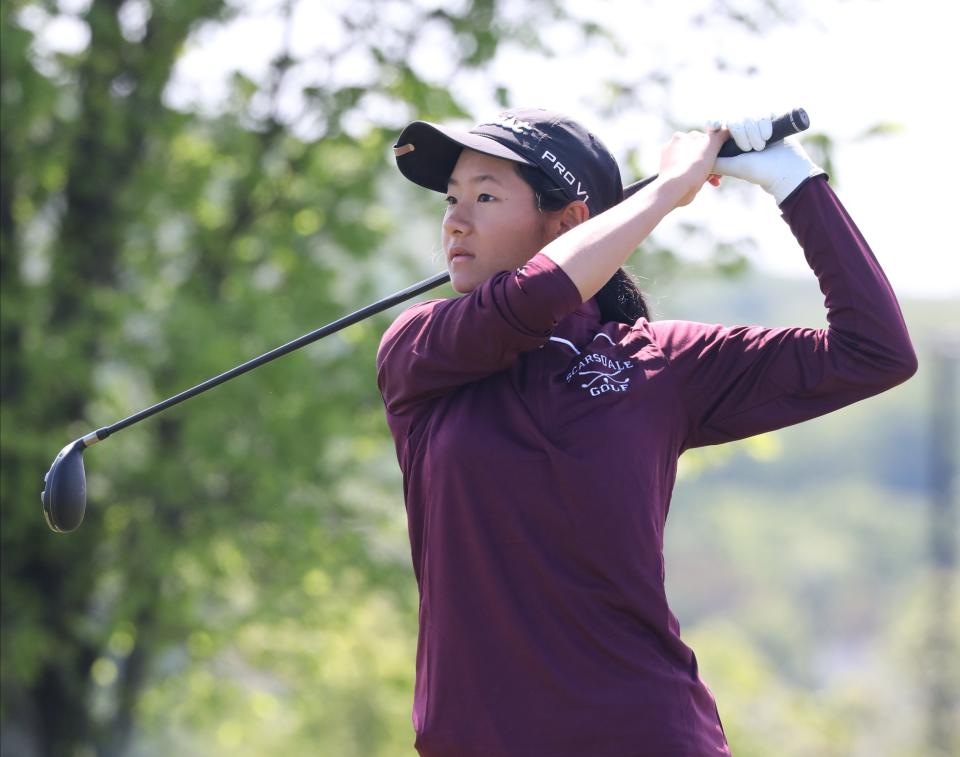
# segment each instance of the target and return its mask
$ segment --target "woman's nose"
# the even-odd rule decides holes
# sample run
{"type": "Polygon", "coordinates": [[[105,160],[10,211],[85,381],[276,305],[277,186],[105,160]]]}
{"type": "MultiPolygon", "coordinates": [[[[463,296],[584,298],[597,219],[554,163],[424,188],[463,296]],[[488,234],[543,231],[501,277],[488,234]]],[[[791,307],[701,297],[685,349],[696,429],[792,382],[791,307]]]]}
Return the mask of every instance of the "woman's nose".
{"type": "Polygon", "coordinates": [[[443,231],[449,235],[464,234],[470,229],[470,222],[469,215],[461,204],[457,204],[448,207],[443,220],[443,231]]]}

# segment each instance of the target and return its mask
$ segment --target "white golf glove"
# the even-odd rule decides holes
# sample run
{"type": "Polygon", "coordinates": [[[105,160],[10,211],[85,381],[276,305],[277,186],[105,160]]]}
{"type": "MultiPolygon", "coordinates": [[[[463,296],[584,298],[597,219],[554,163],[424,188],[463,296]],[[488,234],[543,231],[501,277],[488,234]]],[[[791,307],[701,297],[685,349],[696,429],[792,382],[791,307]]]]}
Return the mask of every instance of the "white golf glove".
{"type": "Polygon", "coordinates": [[[766,148],[766,143],[772,133],[772,116],[756,119],[744,119],[734,122],[710,122],[709,127],[714,129],[724,127],[728,128],[733,139],[744,154],[727,158],[717,158],[713,173],[742,179],[758,185],[771,194],[779,205],[802,183],[808,178],[824,173],[823,169],[814,164],[795,137],[789,137],[766,148]]]}

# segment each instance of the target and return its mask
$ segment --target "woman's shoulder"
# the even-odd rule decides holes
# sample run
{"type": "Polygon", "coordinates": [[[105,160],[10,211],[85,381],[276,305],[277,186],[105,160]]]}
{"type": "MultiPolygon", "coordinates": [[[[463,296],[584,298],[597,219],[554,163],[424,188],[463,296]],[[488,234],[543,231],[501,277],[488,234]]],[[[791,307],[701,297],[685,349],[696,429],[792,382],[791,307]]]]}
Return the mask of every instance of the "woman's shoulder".
{"type": "Polygon", "coordinates": [[[727,332],[735,331],[736,327],[730,327],[715,323],[709,323],[678,319],[668,319],[651,321],[642,317],[636,321],[629,331],[634,338],[642,337],[657,345],[667,355],[692,349],[702,349],[704,345],[717,339],[727,332]]]}
{"type": "Polygon", "coordinates": [[[410,322],[427,319],[431,317],[436,309],[451,301],[451,300],[443,298],[438,298],[417,303],[406,308],[398,314],[387,331],[388,333],[399,326],[410,322]]]}
{"type": "Polygon", "coordinates": [[[417,331],[429,322],[437,308],[451,301],[448,299],[438,298],[417,303],[406,308],[396,317],[384,333],[381,339],[379,353],[384,353],[392,344],[401,339],[406,334],[417,331]]]}

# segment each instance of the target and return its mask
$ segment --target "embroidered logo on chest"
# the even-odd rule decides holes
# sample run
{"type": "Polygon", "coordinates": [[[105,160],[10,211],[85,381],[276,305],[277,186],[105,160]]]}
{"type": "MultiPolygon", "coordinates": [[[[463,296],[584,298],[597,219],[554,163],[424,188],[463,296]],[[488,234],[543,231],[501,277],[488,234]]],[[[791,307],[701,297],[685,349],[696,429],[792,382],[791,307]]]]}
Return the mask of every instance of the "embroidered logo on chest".
{"type": "Polygon", "coordinates": [[[609,393],[619,393],[626,392],[629,388],[631,378],[624,373],[633,367],[637,364],[632,360],[615,360],[599,353],[594,352],[581,356],[577,362],[565,375],[565,381],[569,384],[576,383],[593,398],[609,393]]]}

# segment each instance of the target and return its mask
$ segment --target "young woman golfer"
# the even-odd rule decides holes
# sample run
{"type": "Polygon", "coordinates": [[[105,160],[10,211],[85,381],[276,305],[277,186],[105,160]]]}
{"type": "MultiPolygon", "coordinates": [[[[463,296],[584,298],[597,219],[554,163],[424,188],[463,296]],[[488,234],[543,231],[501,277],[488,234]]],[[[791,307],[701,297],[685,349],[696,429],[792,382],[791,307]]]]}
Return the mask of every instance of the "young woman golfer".
{"type": "MultiPolygon", "coordinates": [[[[541,110],[513,110],[466,133],[423,122],[412,123],[401,134],[395,149],[401,173],[420,185],[446,194],[442,241],[453,286],[462,296],[422,303],[405,310],[384,335],[378,357],[379,382],[402,471],[414,570],[421,591],[413,716],[416,750],[425,757],[697,757],[730,754],[712,695],[698,675],[696,656],[682,641],[664,592],[663,534],[679,455],[688,448],[736,440],[824,414],[899,384],[916,371],[916,359],[894,293],[865,241],[827,183],[822,171],[789,139],[764,150],[730,158],[715,158],[728,130],[677,134],[662,151],[659,177],[626,199],[617,163],[595,135],[562,116],[541,110]],[[773,195],[826,295],[827,329],[731,327],[681,321],[650,321],[640,296],[619,269],[631,253],[670,211],[691,201],[705,182],[718,183],[718,173],[752,180],[773,195]]],[[[728,126],[741,148],[760,150],[770,135],[770,120],[742,121],[728,126]]]]}

